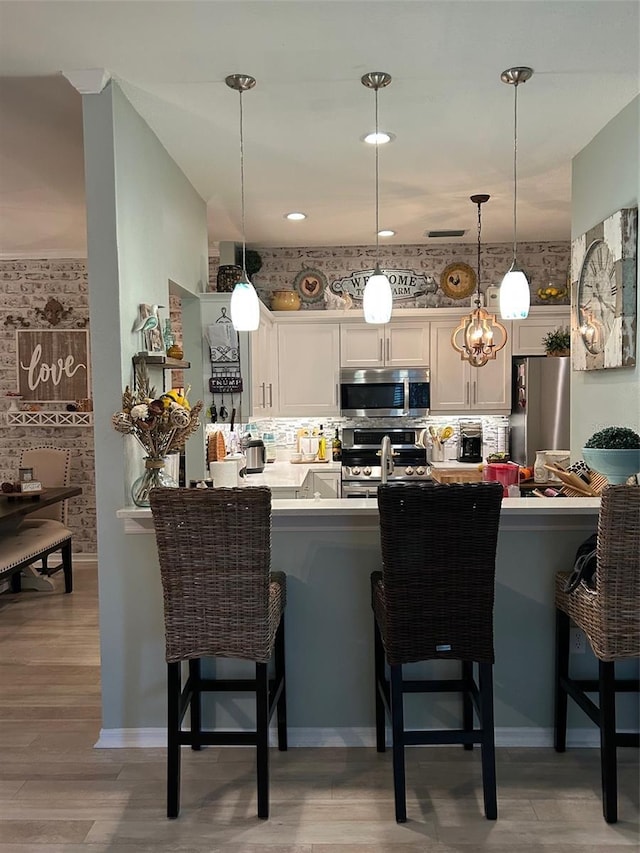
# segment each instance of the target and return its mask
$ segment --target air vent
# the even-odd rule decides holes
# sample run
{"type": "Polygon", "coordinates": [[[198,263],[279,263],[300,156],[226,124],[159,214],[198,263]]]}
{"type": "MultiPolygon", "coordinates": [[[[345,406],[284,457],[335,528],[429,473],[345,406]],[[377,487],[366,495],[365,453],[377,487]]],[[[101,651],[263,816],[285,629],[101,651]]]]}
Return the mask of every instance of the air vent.
{"type": "Polygon", "coordinates": [[[461,237],[466,233],[465,230],[431,230],[427,232],[425,236],[431,238],[459,237],[461,237]]]}

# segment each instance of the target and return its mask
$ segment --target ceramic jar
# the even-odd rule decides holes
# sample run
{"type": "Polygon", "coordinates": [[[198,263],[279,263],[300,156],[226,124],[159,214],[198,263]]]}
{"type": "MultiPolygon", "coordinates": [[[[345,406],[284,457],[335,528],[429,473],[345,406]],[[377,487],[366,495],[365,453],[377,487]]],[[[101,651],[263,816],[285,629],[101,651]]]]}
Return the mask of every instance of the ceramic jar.
{"type": "Polygon", "coordinates": [[[271,309],[276,311],[299,310],[301,305],[301,300],[299,294],[295,291],[285,290],[287,291],[274,291],[271,297],[271,309]]]}

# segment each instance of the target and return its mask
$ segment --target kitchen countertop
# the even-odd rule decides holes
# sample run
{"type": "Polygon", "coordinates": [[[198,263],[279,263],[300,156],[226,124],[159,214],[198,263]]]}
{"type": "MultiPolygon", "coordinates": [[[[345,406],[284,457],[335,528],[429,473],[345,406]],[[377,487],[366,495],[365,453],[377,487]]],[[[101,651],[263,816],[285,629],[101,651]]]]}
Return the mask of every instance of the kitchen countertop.
{"type": "Polygon", "coordinates": [[[289,461],[277,461],[267,464],[264,471],[259,474],[249,474],[244,478],[243,485],[252,486],[260,486],[265,485],[273,489],[282,488],[296,488],[301,487],[309,470],[340,472],[341,463],[330,461],[325,463],[321,462],[301,463],[293,464],[289,461]]]}

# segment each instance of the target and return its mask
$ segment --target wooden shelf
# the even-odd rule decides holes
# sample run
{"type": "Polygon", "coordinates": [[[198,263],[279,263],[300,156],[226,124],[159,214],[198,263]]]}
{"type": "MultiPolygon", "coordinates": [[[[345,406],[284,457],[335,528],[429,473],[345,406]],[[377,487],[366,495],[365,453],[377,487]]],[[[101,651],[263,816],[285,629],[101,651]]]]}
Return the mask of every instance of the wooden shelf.
{"type": "Polygon", "coordinates": [[[93,412],[44,411],[33,412],[23,411],[7,411],[7,425],[14,426],[37,427],[88,427],[93,425],[93,412]]]}
{"type": "Polygon", "coordinates": [[[171,358],[162,354],[150,355],[142,354],[138,354],[132,357],[134,364],[143,362],[151,366],[162,367],[163,370],[181,370],[190,368],[190,362],[183,360],[171,358]]]}

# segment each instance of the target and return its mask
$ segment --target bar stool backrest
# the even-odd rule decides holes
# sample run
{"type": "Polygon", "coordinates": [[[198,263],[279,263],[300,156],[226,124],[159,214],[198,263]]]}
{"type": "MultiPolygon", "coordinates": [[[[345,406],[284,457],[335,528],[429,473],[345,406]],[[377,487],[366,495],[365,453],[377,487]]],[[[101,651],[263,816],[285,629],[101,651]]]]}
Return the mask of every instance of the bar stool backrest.
{"type": "Polygon", "coordinates": [[[598,521],[597,542],[596,594],[597,608],[591,611],[585,628],[597,656],[602,660],[611,660],[640,657],[640,487],[636,485],[611,485],[603,490],[598,521]]]}
{"type": "Polygon", "coordinates": [[[269,660],[271,649],[268,620],[270,569],[271,494],[267,486],[211,489],[153,489],[150,494],[163,590],[167,663],[207,656],[220,656],[264,662],[269,660]]]}
{"type": "Polygon", "coordinates": [[[493,639],[493,618],[495,559],[503,487],[497,482],[462,484],[387,484],[378,488],[384,592],[387,624],[385,650],[390,664],[439,658],[493,663],[494,658],[493,639]]]}

